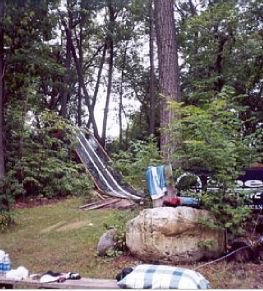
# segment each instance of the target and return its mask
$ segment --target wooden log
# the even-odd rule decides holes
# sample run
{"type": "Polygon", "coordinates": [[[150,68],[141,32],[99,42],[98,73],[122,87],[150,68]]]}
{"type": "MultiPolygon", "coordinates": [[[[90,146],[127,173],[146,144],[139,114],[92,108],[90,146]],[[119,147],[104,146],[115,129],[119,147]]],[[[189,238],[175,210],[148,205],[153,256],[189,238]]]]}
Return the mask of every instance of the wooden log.
{"type": "Polygon", "coordinates": [[[96,202],[92,202],[81,206],[78,208],[81,209],[94,205],[95,205],[99,203],[102,203],[97,201],[96,202]]]}
{"type": "Polygon", "coordinates": [[[98,192],[96,192],[96,194],[100,199],[105,200],[106,199],[103,195],[98,192]]]}
{"type": "Polygon", "coordinates": [[[94,205],[88,206],[82,209],[87,210],[92,210],[101,208],[105,206],[107,206],[111,204],[113,204],[121,200],[118,198],[114,198],[116,199],[112,199],[97,203],[98,204],[94,205]]]}

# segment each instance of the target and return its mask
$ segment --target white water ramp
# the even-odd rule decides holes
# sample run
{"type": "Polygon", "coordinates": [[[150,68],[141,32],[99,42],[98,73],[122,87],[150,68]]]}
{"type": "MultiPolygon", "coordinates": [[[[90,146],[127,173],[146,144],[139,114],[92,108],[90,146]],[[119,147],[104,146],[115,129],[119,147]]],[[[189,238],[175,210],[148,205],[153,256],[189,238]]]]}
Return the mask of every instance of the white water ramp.
{"type": "Polygon", "coordinates": [[[138,201],[142,199],[143,194],[137,191],[129,185],[123,181],[122,176],[111,168],[108,163],[109,162],[109,158],[98,142],[90,132],[88,137],[82,132],[77,134],[77,139],[76,152],[84,165],[93,178],[94,181],[99,191],[111,196],[116,197],[129,199],[138,201]]]}

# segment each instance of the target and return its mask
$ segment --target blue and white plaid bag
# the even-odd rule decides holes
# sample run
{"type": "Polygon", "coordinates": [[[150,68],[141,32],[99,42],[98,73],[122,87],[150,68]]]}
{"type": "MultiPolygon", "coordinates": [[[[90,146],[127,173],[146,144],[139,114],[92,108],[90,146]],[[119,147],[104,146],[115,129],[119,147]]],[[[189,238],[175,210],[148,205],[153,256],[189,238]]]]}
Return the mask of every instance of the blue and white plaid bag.
{"type": "Polygon", "coordinates": [[[133,271],[117,283],[120,288],[141,289],[206,289],[210,288],[209,283],[200,273],[188,269],[176,267],[161,265],[154,265],[142,264],[135,267],[133,271]]]}

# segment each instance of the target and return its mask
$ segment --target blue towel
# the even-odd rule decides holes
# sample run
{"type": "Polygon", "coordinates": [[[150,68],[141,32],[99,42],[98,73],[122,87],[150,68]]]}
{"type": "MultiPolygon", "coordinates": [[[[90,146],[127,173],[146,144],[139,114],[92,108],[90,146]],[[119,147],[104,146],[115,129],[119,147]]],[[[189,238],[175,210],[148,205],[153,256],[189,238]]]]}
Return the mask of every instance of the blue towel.
{"type": "Polygon", "coordinates": [[[153,200],[156,199],[160,198],[163,196],[164,196],[166,189],[166,183],[165,178],[164,167],[163,165],[159,165],[161,166],[153,167],[151,166],[147,168],[146,173],[146,179],[148,190],[150,195],[153,200]]]}

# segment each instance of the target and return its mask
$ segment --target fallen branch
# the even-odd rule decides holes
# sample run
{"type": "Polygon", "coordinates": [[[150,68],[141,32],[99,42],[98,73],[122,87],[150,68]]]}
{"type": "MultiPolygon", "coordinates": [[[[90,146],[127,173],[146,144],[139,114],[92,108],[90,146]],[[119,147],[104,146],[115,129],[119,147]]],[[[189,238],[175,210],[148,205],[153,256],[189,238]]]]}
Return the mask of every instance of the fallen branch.
{"type": "Polygon", "coordinates": [[[82,209],[87,210],[92,210],[104,207],[105,206],[107,206],[115,203],[121,200],[118,198],[116,199],[112,199],[105,201],[97,203],[95,203],[92,205],[85,205],[87,206],[82,208],[82,209]]]}

